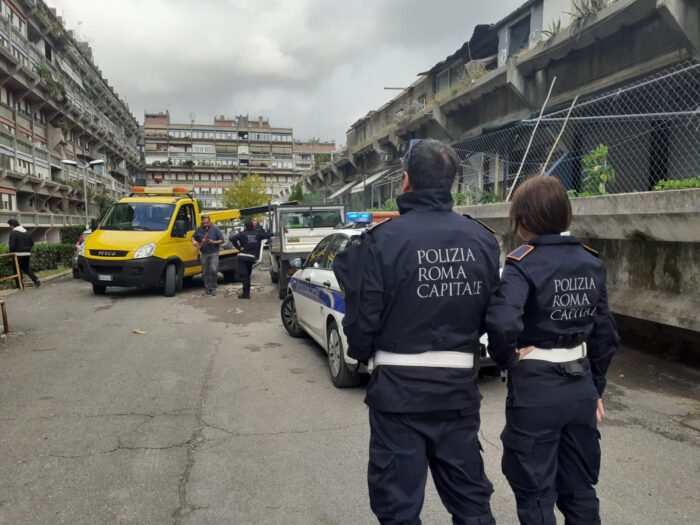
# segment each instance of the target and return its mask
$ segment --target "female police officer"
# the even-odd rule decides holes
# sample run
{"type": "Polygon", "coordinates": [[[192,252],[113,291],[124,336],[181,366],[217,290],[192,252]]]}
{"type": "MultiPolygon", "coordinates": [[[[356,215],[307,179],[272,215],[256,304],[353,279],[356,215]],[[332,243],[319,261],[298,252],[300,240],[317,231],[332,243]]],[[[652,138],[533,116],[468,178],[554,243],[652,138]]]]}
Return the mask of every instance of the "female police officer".
{"type": "Polygon", "coordinates": [[[555,525],[554,504],[562,511],[568,525],[600,525],[599,504],[594,487],[598,479],[600,460],[599,434],[597,428],[603,413],[602,397],[607,369],[618,344],[615,322],[609,310],[606,292],[606,269],[596,253],[574,237],[560,234],[568,229],[571,219],[571,207],[562,185],[557,178],[540,176],[528,180],[516,192],[510,211],[511,222],[516,232],[526,243],[508,255],[501,282],[488,307],[486,319],[491,355],[498,364],[509,371],[505,430],[501,436],[504,446],[502,469],[515,494],[520,524],[555,525]]]}

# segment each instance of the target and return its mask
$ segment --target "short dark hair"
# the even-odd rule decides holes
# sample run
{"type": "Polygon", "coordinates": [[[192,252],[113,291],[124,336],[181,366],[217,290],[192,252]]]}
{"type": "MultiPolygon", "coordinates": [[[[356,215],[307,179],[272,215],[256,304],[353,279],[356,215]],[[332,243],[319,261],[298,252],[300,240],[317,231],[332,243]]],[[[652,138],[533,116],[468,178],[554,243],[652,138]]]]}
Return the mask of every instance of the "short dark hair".
{"type": "Polygon", "coordinates": [[[253,230],[254,228],[254,219],[249,219],[245,221],[245,229],[249,230],[253,230]]]}
{"type": "Polygon", "coordinates": [[[516,191],[510,209],[510,219],[513,230],[517,233],[517,228],[521,227],[537,235],[558,234],[568,230],[572,217],[571,205],[562,183],[556,177],[548,176],[536,176],[523,183],[516,191]]]}
{"type": "Polygon", "coordinates": [[[7,221],[7,222],[9,226],[14,227],[18,227],[20,224],[18,220],[13,218],[12,218],[7,221]]]}
{"type": "Polygon", "coordinates": [[[410,182],[414,190],[431,189],[451,189],[457,176],[461,171],[461,164],[458,156],[453,148],[439,141],[429,139],[411,141],[403,162],[403,168],[408,174],[410,182]]]}

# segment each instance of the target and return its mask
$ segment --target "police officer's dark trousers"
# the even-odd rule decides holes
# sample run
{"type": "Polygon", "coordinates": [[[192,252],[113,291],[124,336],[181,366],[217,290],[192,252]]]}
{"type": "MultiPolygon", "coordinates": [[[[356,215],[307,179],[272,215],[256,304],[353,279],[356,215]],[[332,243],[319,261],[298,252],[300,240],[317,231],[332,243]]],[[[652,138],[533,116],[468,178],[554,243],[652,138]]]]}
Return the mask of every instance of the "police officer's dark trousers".
{"type": "Polygon", "coordinates": [[[392,413],[371,409],[369,414],[371,432],[369,458],[368,479],[371,508],[383,525],[409,525],[420,524],[420,514],[424,499],[424,491],[429,467],[436,487],[444,505],[452,515],[454,524],[465,525],[495,525],[489,503],[493,488],[484,471],[478,435],[480,421],[478,411],[449,411],[418,413],[392,413]]]}
{"type": "Polygon", "coordinates": [[[255,263],[255,259],[251,257],[239,256],[239,266],[240,278],[242,282],[243,286],[242,292],[244,296],[250,296],[252,270],[255,263]]]}
{"type": "Polygon", "coordinates": [[[506,411],[506,425],[501,437],[504,446],[502,469],[516,496],[518,516],[522,525],[555,525],[554,507],[555,503],[564,516],[566,525],[600,525],[599,504],[594,487],[598,480],[600,465],[600,436],[596,424],[596,400],[579,400],[555,406],[519,407],[508,407],[506,411]]]}

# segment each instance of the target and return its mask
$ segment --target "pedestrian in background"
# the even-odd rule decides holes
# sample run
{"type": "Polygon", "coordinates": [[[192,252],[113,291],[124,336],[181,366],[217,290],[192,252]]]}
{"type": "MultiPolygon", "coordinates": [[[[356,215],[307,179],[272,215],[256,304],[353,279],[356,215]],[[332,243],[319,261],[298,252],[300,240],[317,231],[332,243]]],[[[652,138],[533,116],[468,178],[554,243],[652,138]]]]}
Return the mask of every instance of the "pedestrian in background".
{"type": "Polygon", "coordinates": [[[345,295],[346,310],[343,325],[348,342],[348,355],[361,363],[374,363],[365,401],[369,408],[370,431],[368,481],[371,508],[382,524],[419,524],[428,469],[454,524],[494,525],[490,504],[492,485],[485,474],[478,436],[481,395],[477,387],[478,363],[484,316],[491,292],[498,285],[499,249],[495,236],[477,221],[453,212],[452,187],[462,164],[452,148],[435,140],[411,141],[404,159],[403,194],[397,198],[401,217],[379,224],[365,234],[361,241],[336,256],[333,268],[345,295]]]}
{"type": "Polygon", "coordinates": [[[224,243],[224,238],[219,228],[212,224],[209,215],[202,215],[201,224],[196,230],[193,236],[192,241],[193,245],[199,249],[202,272],[205,288],[204,295],[208,295],[215,296],[218,279],[218,269],[220,245],[224,243]]]}
{"type": "Polygon", "coordinates": [[[497,292],[492,297],[486,317],[490,355],[499,366],[508,371],[508,392],[506,404],[506,424],[501,436],[504,446],[502,469],[515,495],[521,525],[555,525],[554,504],[563,512],[567,524],[600,525],[599,502],[594,487],[598,480],[600,465],[600,436],[597,427],[604,415],[602,397],[606,382],[606,372],[618,345],[616,325],[608,305],[605,266],[595,251],[585,246],[576,237],[560,234],[568,230],[571,220],[571,205],[559,179],[540,176],[528,180],[516,191],[510,212],[512,227],[526,243],[509,254],[497,292]]]}
{"type": "Polygon", "coordinates": [[[272,236],[264,230],[256,220],[252,219],[245,222],[245,229],[241,232],[230,237],[230,242],[239,250],[238,261],[240,276],[243,286],[242,293],[238,295],[238,299],[250,299],[251,280],[252,270],[260,255],[261,248],[261,244],[264,240],[268,239],[272,236]]]}
{"type": "Polygon", "coordinates": [[[31,251],[34,245],[34,242],[31,236],[23,226],[15,219],[9,219],[8,224],[11,230],[9,238],[9,252],[17,254],[19,267],[22,274],[28,275],[36,287],[40,287],[41,283],[37,275],[31,269],[31,251]]]}

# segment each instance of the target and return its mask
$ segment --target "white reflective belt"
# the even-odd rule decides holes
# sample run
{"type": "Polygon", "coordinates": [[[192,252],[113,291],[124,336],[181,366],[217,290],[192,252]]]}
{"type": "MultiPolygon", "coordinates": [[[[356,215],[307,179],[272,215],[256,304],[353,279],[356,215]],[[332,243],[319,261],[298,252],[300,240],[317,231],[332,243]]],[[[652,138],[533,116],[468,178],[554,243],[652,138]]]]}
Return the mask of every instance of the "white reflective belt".
{"type": "Polygon", "coordinates": [[[238,256],[242,258],[247,258],[256,259],[258,258],[254,255],[253,254],[239,253],[238,256]]]}
{"type": "Polygon", "coordinates": [[[520,358],[524,360],[527,359],[541,360],[556,363],[569,362],[586,357],[587,353],[586,343],[580,345],[573,348],[562,348],[544,349],[536,348],[531,352],[520,358]]]}
{"type": "Polygon", "coordinates": [[[402,354],[379,350],[375,353],[373,358],[370,363],[370,369],[381,365],[398,366],[427,367],[454,368],[473,368],[474,362],[474,355],[470,353],[451,351],[432,351],[416,354],[402,354]]]}

